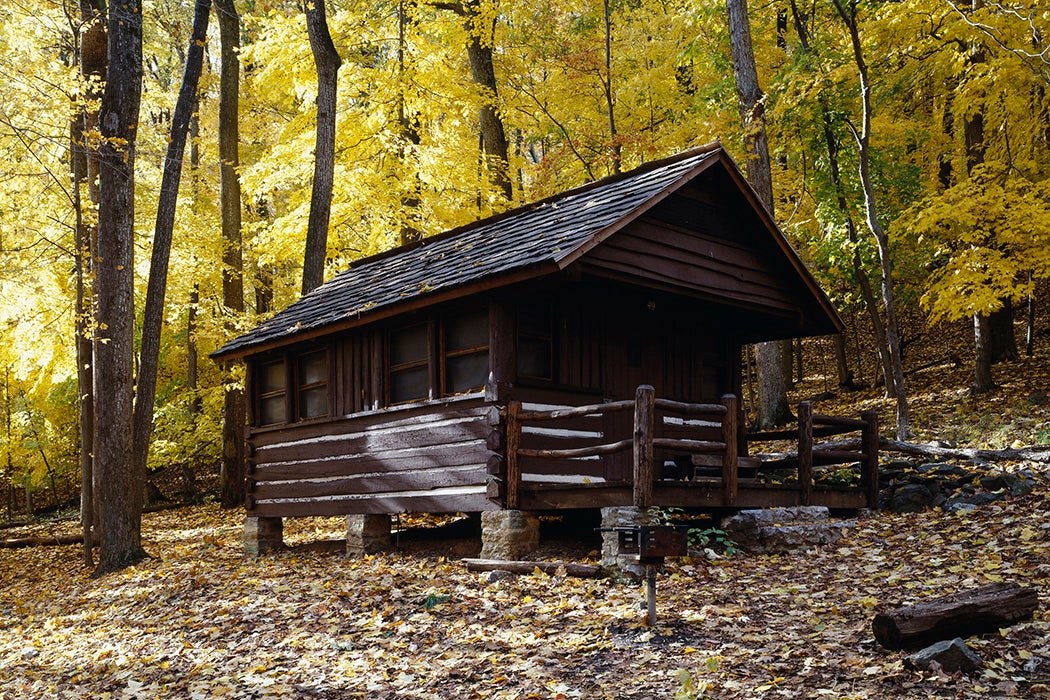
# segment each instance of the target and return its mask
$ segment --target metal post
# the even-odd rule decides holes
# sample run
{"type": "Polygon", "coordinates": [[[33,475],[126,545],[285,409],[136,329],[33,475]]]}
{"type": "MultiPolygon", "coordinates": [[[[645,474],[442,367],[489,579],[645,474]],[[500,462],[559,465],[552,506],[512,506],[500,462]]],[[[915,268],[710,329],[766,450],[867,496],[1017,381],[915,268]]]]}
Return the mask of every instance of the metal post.
{"type": "Polygon", "coordinates": [[[646,568],[647,619],[646,624],[651,627],[656,624],[656,577],[658,565],[654,564],[647,564],[646,568]]]}

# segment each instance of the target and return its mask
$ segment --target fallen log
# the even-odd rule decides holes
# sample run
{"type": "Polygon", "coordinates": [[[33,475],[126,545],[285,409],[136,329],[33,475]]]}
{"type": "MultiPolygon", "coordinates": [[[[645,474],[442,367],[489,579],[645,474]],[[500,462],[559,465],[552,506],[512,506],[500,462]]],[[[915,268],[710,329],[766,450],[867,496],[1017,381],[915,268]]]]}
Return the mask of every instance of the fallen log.
{"type": "Polygon", "coordinates": [[[57,546],[79,544],[83,542],[83,538],[82,534],[77,534],[73,535],[62,535],[29,537],[0,540],[0,548],[24,548],[38,546],[57,546]]]}
{"type": "Polygon", "coordinates": [[[879,612],[872,621],[872,628],[876,639],[883,647],[894,650],[924,647],[939,641],[993,632],[1031,617],[1039,602],[1036,590],[1011,583],[995,583],[974,589],[936,598],[913,605],[879,612]]]}
{"type": "MultiPolygon", "coordinates": [[[[901,453],[935,459],[966,459],[987,463],[993,463],[1009,461],[1029,461],[1041,463],[1050,463],[1050,447],[1040,446],[1033,446],[1018,448],[988,449],[958,448],[945,448],[932,445],[906,442],[880,437],[880,451],[901,453]]],[[[843,440],[821,443],[819,448],[834,450],[862,450],[861,438],[843,440]]],[[[797,452],[758,454],[752,456],[765,460],[797,458],[797,452]]]]}
{"type": "Polygon", "coordinates": [[[563,570],[566,575],[578,578],[597,578],[602,575],[601,566],[567,562],[531,561],[506,561],[500,560],[467,558],[462,560],[468,571],[477,572],[500,570],[518,574],[531,574],[537,569],[546,574],[553,575],[563,570]]]}

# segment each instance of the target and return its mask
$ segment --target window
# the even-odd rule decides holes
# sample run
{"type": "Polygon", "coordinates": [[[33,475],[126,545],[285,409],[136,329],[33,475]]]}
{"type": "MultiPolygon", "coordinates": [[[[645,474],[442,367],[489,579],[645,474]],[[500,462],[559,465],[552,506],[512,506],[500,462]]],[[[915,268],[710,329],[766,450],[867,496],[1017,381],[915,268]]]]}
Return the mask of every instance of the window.
{"type": "Polygon", "coordinates": [[[488,345],[489,337],[487,308],[463,314],[448,317],[443,324],[443,395],[452,395],[465,393],[483,388],[488,377],[489,367],[488,345]]]}
{"type": "Polygon", "coordinates": [[[393,331],[389,334],[388,361],[388,398],[390,404],[427,399],[430,395],[430,382],[429,359],[430,352],[429,329],[427,324],[419,324],[393,331]]]}
{"type": "Polygon", "coordinates": [[[517,370],[518,376],[553,381],[553,348],[552,313],[549,304],[535,307],[522,308],[518,315],[517,350],[517,370]]]}
{"type": "Polygon", "coordinates": [[[266,426],[284,423],[294,420],[304,420],[329,416],[329,397],[328,350],[323,348],[290,355],[258,364],[255,373],[255,421],[257,425],[266,426]]]}
{"type": "Polygon", "coordinates": [[[258,371],[258,423],[263,426],[286,422],[287,418],[287,408],[286,391],[287,381],[284,361],[281,360],[260,365],[258,371]]]}
{"type": "Polygon", "coordinates": [[[300,355],[297,360],[297,407],[298,419],[302,420],[327,416],[329,412],[328,407],[328,370],[327,351],[323,349],[300,355]]]}

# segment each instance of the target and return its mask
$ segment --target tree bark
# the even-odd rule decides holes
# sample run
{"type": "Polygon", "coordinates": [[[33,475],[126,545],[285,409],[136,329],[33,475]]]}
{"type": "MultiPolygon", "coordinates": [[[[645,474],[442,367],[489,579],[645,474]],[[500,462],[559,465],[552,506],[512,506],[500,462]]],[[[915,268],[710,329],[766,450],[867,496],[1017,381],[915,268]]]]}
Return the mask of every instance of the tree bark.
{"type": "Polygon", "coordinates": [[[469,0],[465,2],[434,2],[433,7],[452,11],[464,18],[468,34],[467,51],[473,82],[484,90],[484,101],[479,112],[480,140],[486,166],[493,184],[500,189],[507,200],[512,200],[512,183],[509,173],[509,146],[504,125],[497,109],[498,93],[493,58],[494,24],[487,27],[482,26],[480,0],[469,0]]]}
{"type": "Polygon", "coordinates": [[[579,578],[596,578],[600,576],[602,571],[600,566],[568,562],[550,561],[522,561],[467,558],[462,560],[468,571],[475,572],[480,572],[502,570],[517,574],[530,574],[538,569],[542,572],[551,575],[555,575],[562,571],[568,576],[579,578]]]}
{"type": "Polygon", "coordinates": [[[605,74],[603,84],[605,96],[611,146],[613,173],[618,174],[622,169],[622,149],[617,131],[614,106],[615,102],[613,93],[611,67],[612,25],[610,7],[610,0],[603,0],[604,35],[605,43],[605,74]]]}
{"type": "Polygon", "coordinates": [[[304,258],[302,289],[303,296],[323,283],[334,176],[337,93],[337,74],[342,62],[332,42],[325,13],[325,0],[306,0],[304,7],[308,34],[315,65],[318,83],[316,103],[317,110],[313,184],[304,258]]]}
{"type": "MultiPolygon", "coordinates": [[[[220,164],[220,198],[222,215],[223,265],[223,306],[227,314],[240,315],[244,313],[243,265],[241,219],[241,191],[239,177],[239,135],[238,131],[240,22],[233,0],[214,0],[219,28],[221,62],[219,96],[218,145],[220,164]]],[[[222,453],[220,469],[220,500],[223,507],[236,507],[244,502],[244,428],[246,421],[246,406],[244,392],[228,366],[222,368],[224,388],[223,401],[222,453]]],[[[237,329],[231,318],[226,324],[226,332],[232,335],[237,329]]]]}
{"type": "Polygon", "coordinates": [[[135,470],[145,473],[152,426],[165,296],[176,208],[187,136],[196,101],[197,88],[203,65],[204,48],[211,9],[211,0],[196,0],[192,28],[181,85],[173,115],[161,182],[141,336],[139,367],[135,398],[133,432],[135,470]]]}
{"type": "Polygon", "coordinates": [[[974,326],[974,349],[975,362],[974,383],[972,389],[974,393],[983,393],[993,390],[996,386],[991,370],[992,360],[990,337],[990,323],[988,314],[974,314],[973,318],[974,326]]]}
{"type": "MultiPolygon", "coordinates": [[[[764,114],[764,94],[759,85],[752,45],[746,0],[726,0],[726,5],[734,71],[746,153],[745,169],[748,180],[772,218],[774,210],[770,164],[764,114]]],[[[757,425],[761,430],[784,424],[792,418],[787,398],[787,378],[785,374],[782,347],[778,341],[755,345],[758,380],[758,396],[756,401],[757,425]]]]}
{"type": "MultiPolygon", "coordinates": [[[[828,152],[829,169],[836,195],[836,203],[846,225],[848,239],[853,248],[852,268],[874,335],[876,347],[884,378],[892,377],[892,363],[886,338],[886,330],[879,313],[878,304],[860,254],[856,224],[849,206],[839,164],[839,143],[834,129],[831,109],[826,94],[822,92],[817,98],[821,111],[823,133],[828,152]]],[[[795,1],[791,0],[790,7],[802,50],[808,54],[813,51],[806,19],[795,1]]],[[[885,385],[888,398],[894,398],[894,384],[887,379],[885,385]]]]}
{"type": "Polygon", "coordinates": [[[1014,583],[995,583],[971,590],[940,597],[913,605],[880,612],[874,618],[872,626],[875,637],[882,646],[894,650],[920,648],[939,641],[994,632],[1031,617],[1039,602],[1036,590],[1022,587],[1014,583]]]}
{"type": "Polygon", "coordinates": [[[1012,300],[1008,298],[1004,298],[1000,309],[989,314],[991,363],[995,364],[1008,361],[1013,361],[1019,359],[1019,353],[1014,330],[1014,306],[1012,300]]]}
{"type": "Polygon", "coordinates": [[[93,567],[92,532],[97,527],[92,484],[94,415],[93,382],[93,352],[89,322],[92,312],[92,291],[90,282],[97,228],[86,224],[83,214],[82,181],[87,183],[89,202],[98,205],[98,190],[97,186],[98,162],[97,150],[88,146],[85,133],[98,128],[98,113],[87,109],[86,105],[100,98],[97,87],[105,82],[107,42],[104,7],[99,0],[80,0],[80,72],[87,81],[86,103],[78,117],[71,151],[73,170],[73,186],[77,241],[76,262],[76,320],[75,324],[78,392],[79,444],[79,463],[81,475],[81,523],[84,566],[93,567]]]}
{"type": "Polygon", "coordinates": [[[896,406],[896,434],[899,439],[907,439],[911,434],[909,413],[899,338],[893,283],[892,265],[888,237],[878,219],[878,211],[870,169],[870,141],[872,112],[871,87],[861,42],[856,14],[856,0],[849,0],[848,9],[842,0],[833,0],[836,10],[846,26],[849,34],[859,78],[862,107],[862,123],[860,131],[853,129],[858,146],[858,173],[864,195],[866,223],[877,244],[881,270],[881,287],[883,306],[886,317],[886,340],[890,358],[891,373],[887,376],[887,384],[892,382],[896,406]]]}
{"type": "Polygon", "coordinates": [[[100,199],[95,281],[96,305],[96,332],[93,343],[95,408],[93,489],[98,512],[99,560],[94,575],[116,571],[140,561],[146,555],[141,545],[141,521],[144,475],[134,464],[132,433],[134,325],[134,177],[135,147],[142,87],[142,13],[140,0],[110,5],[108,21],[108,58],[107,79],[100,109],[100,199]]]}

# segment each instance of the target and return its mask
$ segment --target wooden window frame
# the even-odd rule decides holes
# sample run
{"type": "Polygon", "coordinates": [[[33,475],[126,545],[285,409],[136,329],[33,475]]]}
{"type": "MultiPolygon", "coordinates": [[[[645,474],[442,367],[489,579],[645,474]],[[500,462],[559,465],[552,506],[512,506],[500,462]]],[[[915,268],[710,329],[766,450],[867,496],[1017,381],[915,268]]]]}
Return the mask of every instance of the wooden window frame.
{"type": "Polygon", "coordinates": [[[434,395],[434,353],[433,349],[434,327],[433,321],[429,319],[413,323],[396,326],[389,329],[385,335],[385,346],[384,397],[386,406],[393,406],[404,405],[432,399],[434,395]],[[422,359],[396,364],[392,360],[392,338],[394,334],[414,328],[415,327],[425,327],[427,351],[422,359]],[[392,395],[393,375],[397,372],[415,369],[421,367],[427,367],[428,382],[426,396],[400,400],[395,402],[392,395]]]}
{"type": "Polygon", "coordinates": [[[280,365],[284,382],[282,388],[264,392],[261,381],[256,380],[253,384],[256,389],[253,402],[255,423],[257,427],[269,427],[289,424],[289,418],[292,414],[289,398],[289,380],[286,356],[282,356],[275,358],[271,358],[257,362],[253,370],[257,378],[262,378],[265,368],[276,365],[280,365]],[[263,423],[263,405],[267,400],[283,397],[284,409],[284,420],[263,423]]]}
{"type": "Polygon", "coordinates": [[[327,418],[332,415],[331,370],[331,354],[327,345],[303,350],[289,355],[295,390],[294,413],[295,422],[299,422],[327,418]],[[325,387],[325,412],[321,415],[303,417],[303,393],[315,389],[325,387]],[[323,361],[323,380],[309,383],[304,383],[301,374],[301,363],[304,357],[318,354],[322,355],[323,361]]]}
{"type": "Polygon", "coordinates": [[[488,375],[491,371],[491,360],[489,351],[491,344],[491,324],[489,318],[489,310],[487,306],[483,307],[462,309],[441,315],[440,327],[440,346],[438,355],[440,360],[440,396],[447,397],[475,393],[482,391],[488,379],[488,375]],[[480,355],[484,357],[489,370],[479,386],[463,391],[453,392],[448,388],[449,376],[447,365],[448,359],[453,359],[470,355],[480,355]],[[484,343],[451,351],[447,350],[447,327],[450,319],[457,317],[464,317],[479,313],[485,325],[484,343]]]}
{"type": "Polygon", "coordinates": [[[333,415],[332,406],[332,352],[328,345],[305,348],[292,352],[286,352],[257,361],[253,365],[252,371],[255,376],[251,379],[252,401],[252,427],[265,428],[290,425],[301,422],[327,419],[333,415]],[[300,384],[300,371],[299,364],[302,357],[317,353],[323,353],[324,365],[324,380],[307,384],[300,384]],[[303,418],[301,396],[302,392],[322,386],[326,387],[325,414],[303,418]],[[260,379],[264,368],[280,364],[284,381],[283,389],[262,392],[260,379]],[[279,421],[263,423],[263,403],[268,399],[274,399],[280,396],[284,398],[284,419],[279,421]]]}
{"type": "Polygon", "coordinates": [[[543,300],[538,303],[539,307],[546,311],[547,321],[547,334],[526,333],[522,331],[520,319],[523,312],[531,312],[537,307],[527,308],[519,306],[517,316],[514,340],[515,346],[515,373],[518,379],[546,384],[555,384],[557,375],[556,359],[557,355],[555,344],[556,340],[555,326],[556,328],[555,305],[551,300],[543,300]],[[521,371],[521,361],[523,356],[521,342],[522,339],[541,341],[547,345],[548,354],[549,376],[541,376],[526,374],[521,371]]]}

